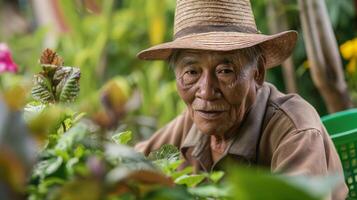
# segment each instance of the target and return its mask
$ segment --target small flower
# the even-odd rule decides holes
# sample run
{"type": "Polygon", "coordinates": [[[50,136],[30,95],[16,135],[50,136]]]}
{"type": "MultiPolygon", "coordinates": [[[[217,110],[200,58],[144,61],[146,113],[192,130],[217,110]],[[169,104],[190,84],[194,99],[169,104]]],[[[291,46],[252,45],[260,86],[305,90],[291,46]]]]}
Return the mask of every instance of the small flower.
{"type": "Polygon", "coordinates": [[[18,68],[15,62],[13,61],[11,53],[8,47],[5,43],[0,43],[0,73],[7,72],[11,72],[16,73],[18,70],[18,68]]]}
{"type": "Polygon", "coordinates": [[[354,57],[357,57],[357,38],[356,38],[352,40],[350,40],[346,42],[340,46],[340,50],[344,59],[348,60],[354,57]]]}
{"type": "Polygon", "coordinates": [[[352,75],[356,73],[357,69],[357,57],[355,57],[351,59],[347,66],[347,70],[346,68],[348,74],[352,75]]]}

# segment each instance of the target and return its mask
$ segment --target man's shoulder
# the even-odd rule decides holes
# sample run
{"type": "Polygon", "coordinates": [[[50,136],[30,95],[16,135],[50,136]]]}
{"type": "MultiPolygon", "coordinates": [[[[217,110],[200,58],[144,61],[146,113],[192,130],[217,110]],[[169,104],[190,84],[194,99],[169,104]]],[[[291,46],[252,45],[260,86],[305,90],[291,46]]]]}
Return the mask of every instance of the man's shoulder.
{"type": "Polygon", "coordinates": [[[282,120],[286,121],[286,123],[290,123],[292,127],[298,131],[301,130],[314,129],[321,130],[322,127],[320,117],[315,108],[300,96],[297,94],[284,94],[279,91],[273,86],[269,84],[270,89],[271,87],[270,97],[268,103],[268,108],[275,111],[274,115],[282,120]]]}

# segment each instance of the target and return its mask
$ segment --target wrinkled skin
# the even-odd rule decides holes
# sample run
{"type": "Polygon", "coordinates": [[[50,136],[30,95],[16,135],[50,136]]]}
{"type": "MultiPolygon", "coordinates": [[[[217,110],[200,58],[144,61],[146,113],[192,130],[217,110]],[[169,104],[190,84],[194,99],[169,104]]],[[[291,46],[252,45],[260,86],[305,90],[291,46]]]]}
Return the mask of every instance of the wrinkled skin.
{"type": "Polygon", "coordinates": [[[226,141],[237,129],[240,125],[245,115],[255,101],[257,90],[263,83],[265,74],[264,61],[260,58],[258,62],[254,62],[239,51],[226,52],[187,50],[181,50],[178,54],[174,62],[177,88],[180,96],[187,105],[190,115],[198,129],[202,132],[209,135],[214,136],[216,142],[218,145],[220,140],[226,141]]]}

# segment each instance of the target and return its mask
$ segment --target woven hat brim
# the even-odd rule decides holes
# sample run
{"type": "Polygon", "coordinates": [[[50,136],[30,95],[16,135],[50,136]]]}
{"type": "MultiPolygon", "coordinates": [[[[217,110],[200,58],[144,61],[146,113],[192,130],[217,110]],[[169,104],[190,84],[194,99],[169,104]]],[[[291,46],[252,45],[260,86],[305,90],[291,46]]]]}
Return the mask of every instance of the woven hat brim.
{"type": "Polygon", "coordinates": [[[157,45],[142,51],[136,56],[140,59],[147,60],[167,60],[171,54],[173,49],[187,49],[200,50],[223,51],[230,51],[252,47],[256,45],[260,46],[266,59],[266,67],[271,68],[280,64],[291,55],[295,46],[297,39],[297,31],[287,31],[272,35],[256,34],[234,32],[210,32],[188,35],[177,39],[173,41],[157,45]]]}

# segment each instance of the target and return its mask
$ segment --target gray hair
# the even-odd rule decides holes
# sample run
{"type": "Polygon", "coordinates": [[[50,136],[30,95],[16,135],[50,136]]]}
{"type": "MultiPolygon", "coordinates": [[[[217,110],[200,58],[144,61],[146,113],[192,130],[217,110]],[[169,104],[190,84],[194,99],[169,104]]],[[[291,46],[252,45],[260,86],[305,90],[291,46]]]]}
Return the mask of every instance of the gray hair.
{"type": "MultiPolygon", "coordinates": [[[[248,66],[257,66],[257,65],[261,58],[263,62],[265,65],[265,58],[262,52],[262,50],[260,46],[257,45],[252,47],[236,50],[233,51],[236,56],[235,61],[237,61],[241,64],[239,59],[238,54],[242,54],[246,57],[250,59],[249,60],[248,66]]],[[[171,54],[167,61],[171,69],[174,69],[176,63],[179,56],[182,51],[181,49],[173,49],[171,54]]]]}

